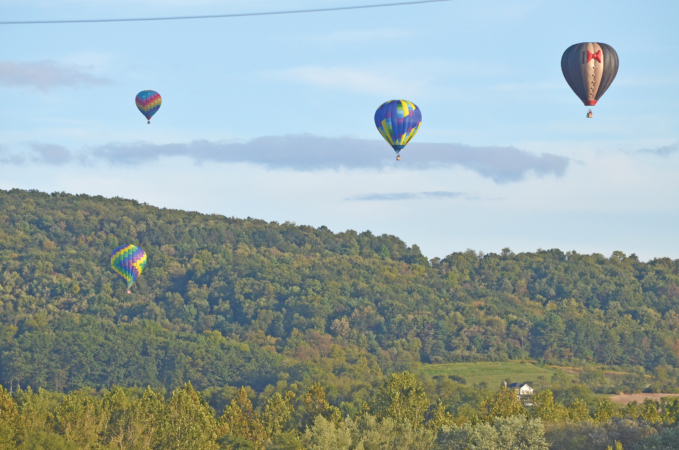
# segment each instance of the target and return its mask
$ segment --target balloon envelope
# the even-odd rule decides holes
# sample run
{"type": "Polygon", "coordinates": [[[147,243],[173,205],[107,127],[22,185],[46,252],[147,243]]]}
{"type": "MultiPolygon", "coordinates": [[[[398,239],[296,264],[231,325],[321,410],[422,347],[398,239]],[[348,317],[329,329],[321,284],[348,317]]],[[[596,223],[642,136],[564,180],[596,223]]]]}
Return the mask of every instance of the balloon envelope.
{"type": "Polygon", "coordinates": [[[160,95],[156,92],[151,90],[146,90],[138,93],[135,100],[138,108],[143,115],[149,120],[157,112],[160,107],[162,103],[162,99],[160,95]]]}
{"type": "Polygon", "coordinates": [[[421,111],[416,105],[411,102],[404,100],[392,100],[381,105],[376,112],[374,118],[377,129],[384,138],[394,149],[398,153],[406,146],[415,135],[419,129],[422,120],[421,111]]]}
{"type": "Polygon", "coordinates": [[[573,45],[566,50],[562,56],[561,65],[563,74],[570,87],[586,106],[594,106],[612,83],[618,71],[619,61],[617,53],[611,46],[601,43],[588,42],[573,45]]]}
{"type": "Polygon", "coordinates": [[[128,290],[141,274],[146,266],[147,260],[147,256],[144,250],[134,245],[130,244],[121,246],[115,249],[111,254],[110,259],[112,269],[126,282],[128,290]]]}

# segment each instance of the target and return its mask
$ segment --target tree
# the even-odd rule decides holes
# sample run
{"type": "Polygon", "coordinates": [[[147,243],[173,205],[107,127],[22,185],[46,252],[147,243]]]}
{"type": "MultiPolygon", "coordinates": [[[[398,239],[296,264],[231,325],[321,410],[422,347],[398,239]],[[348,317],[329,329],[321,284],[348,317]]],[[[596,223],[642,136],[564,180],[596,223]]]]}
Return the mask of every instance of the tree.
{"type": "Polygon", "coordinates": [[[396,423],[408,422],[414,425],[420,425],[424,420],[424,415],[429,406],[429,401],[421,383],[416,377],[408,372],[402,372],[404,373],[392,374],[386,382],[379,389],[371,409],[377,417],[394,419],[396,423]]]}
{"type": "Polygon", "coordinates": [[[449,425],[453,423],[453,418],[451,414],[447,411],[443,403],[439,400],[436,406],[432,412],[430,418],[427,422],[427,428],[435,432],[440,429],[445,425],[449,425]]]}
{"type": "Polygon", "coordinates": [[[295,398],[294,392],[288,391],[283,397],[278,391],[272,395],[267,402],[262,418],[267,434],[270,437],[283,433],[291,428],[291,422],[295,412],[292,402],[295,398]]]}
{"type": "Polygon", "coordinates": [[[617,417],[614,416],[609,422],[602,426],[597,427],[590,435],[590,447],[596,447],[603,448],[603,445],[609,445],[615,448],[617,441],[621,447],[628,449],[635,449],[644,440],[651,435],[656,434],[657,430],[650,423],[643,420],[638,420],[634,421],[629,419],[617,417]]]}
{"type": "MultiPolygon", "coordinates": [[[[611,258],[553,250],[522,253],[483,254],[469,250],[428,262],[415,246],[409,247],[397,237],[353,232],[332,233],[329,229],[160,209],[125,199],[0,190],[0,380],[14,395],[22,425],[16,443],[33,433],[67,434],[84,446],[161,447],[160,426],[169,421],[171,398],[164,397],[189,381],[212,408],[225,410],[242,385],[259,408],[252,413],[274,445],[298,447],[298,438],[319,414],[339,427],[342,413],[355,418],[364,402],[372,405],[376,425],[364,428],[375,436],[395,430],[388,446],[420,445],[432,429],[442,427],[450,413],[458,424],[470,419],[494,421],[493,415],[514,414],[511,394],[504,406],[491,399],[480,413],[481,399],[489,394],[482,383],[466,388],[450,380],[429,381],[426,369],[416,376],[433,402],[414,406],[409,395],[389,398],[384,409],[378,409],[377,393],[390,374],[431,361],[500,361],[525,355],[548,362],[569,359],[633,367],[630,374],[614,380],[598,370],[584,369],[577,384],[569,374],[554,377],[553,404],[538,413],[551,421],[559,403],[566,405],[573,429],[605,433],[618,421],[603,409],[592,424],[586,406],[596,410],[598,398],[590,391],[636,390],[647,385],[647,374],[653,370],[652,391],[679,389],[679,262],[664,257],[645,262],[616,252],[611,258]],[[129,296],[106,262],[112,249],[132,242],[148,252],[149,265],[129,296]],[[18,385],[52,390],[39,395],[18,389],[18,385]],[[290,390],[298,396],[289,402],[273,394],[290,390]],[[152,386],[148,396],[134,386],[152,386]],[[309,390],[310,380],[324,383],[309,390]],[[287,421],[292,405],[299,409],[287,421]]],[[[202,423],[197,406],[187,401],[171,432],[202,423]],[[180,422],[188,410],[198,418],[180,422]]],[[[253,447],[254,441],[228,433],[222,446],[253,447]]],[[[677,421],[674,406],[661,404],[663,427],[677,421]]],[[[630,449],[626,438],[608,436],[601,449],[617,440],[630,449]]],[[[656,411],[647,404],[643,417],[657,421],[656,411]]],[[[206,415],[214,420],[214,410],[205,407],[206,415]]],[[[624,416],[641,413],[629,407],[624,416]]],[[[241,433],[253,439],[255,429],[241,433]]]]}
{"type": "Polygon", "coordinates": [[[606,364],[610,364],[616,361],[622,353],[619,343],[621,338],[612,329],[605,329],[602,335],[597,351],[598,360],[606,364]]]}
{"type": "Polygon", "coordinates": [[[467,423],[460,426],[453,425],[444,427],[436,441],[436,449],[447,450],[548,450],[548,446],[544,436],[544,427],[540,419],[527,419],[523,414],[505,418],[498,418],[492,423],[479,423],[475,424],[467,423]]]}
{"type": "Polygon", "coordinates": [[[40,389],[35,393],[30,387],[25,390],[19,389],[14,394],[14,399],[17,404],[21,418],[23,433],[28,434],[44,432],[47,433],[53,431],[53,426],[54,416],[52,412],[58,404],[62,396],[58,394],[53,393],[40,389]]]}
{"type": "Polygon", "coordinates": [[[63,436],[53,433],[41,431],[35,431],[28,434],[24,439],[22,444],[18,448],[21,450],[77,450],[78,448],[75,444],[67,441],[63,436]]]}
{"type": "Polygon", "coordinates": [[[304,450],[303,444],[301,440],[297,434],[292,432],[287,432],[275,435],[274,435],[271,440],[267,445],[267,450],[304,450]]]}
{"type": "Polygon", "coordinates": [[[662,429],[657,433],[652,435],[641,442],[637,448],[640,450],[679,450],[679,427],[675,426],[662,429]]]}
{"type": "Polygon", "coordinates": [[[639,415],[639,406],[636,401],[634,401],[629,403],[622,408],[621,412],[621,416],[627,418],[632,419],[636,419],[639,415]]]}
{"type": "Polygon", "coordinates": [[[331,405],[327,402],[325,390],[319,382],[315,382],[305,395],[303,402],[306,415],[305,424],[309,426],[315,423],[315,418],[320,415],[330,420],[335,423],[339,422],[341,418],[340,412],[338,408],[331,405]]]}
{"type": "MultiPolygon", "coordinates": [[[[241,387],[236,396],[225,410],[218,423],[218,436],[229,436],[246,440],[252,443],[254,448],[261,448],[268,437],[264,424],[254,409],[245,389],[241,387]]],[[[285,406],[277,403],[282,411],[277,411],[275,418],[272,413],[268,416],[272,419],[272,429],[280,425],[280,421],[286,413],[285,406]]]]}
{"type": "Polygon", "coordinates": [[[580,399],[576,399],[567,409],[568,417],[571,421],[576,423],[591,420],[587,406],[587,405],[584,401],[580,399]]]}
{"type": "Polygon", "coordinates": [[[20,415],[16,404],[9,393],[0,385],[0,449],[10,449],[14,448],[21,435],[22,419],[20,415]]]}
{"type": "Polygon", "coordinates": [[[109,423],[104,433],[104,442],[118,449],[142,450],[151,449],[153,445],[159,438],[157,431],[160,425],[166,406],[162,394],[155,392],[149,388],[138,398],[128,394],[119,387],[115,387],[104,395],[102,407],[110,418],[109,423]]]}
{"type": "Polygon", "coordinates": [[[649,422],[654,423],[660,422],[663,420],[659,413],[660,405],[656,402],[650,399],[646,399],[642,405],[641,417],[645,420],[649,422]]]}
{"type": "Polygon", "coordinates": [[[90,449],[97,448],[101,442],[101,437],[108,424],[110,418],[109,413],[102,406],[102,400],[86,392],[81,391],[69,394],[57,408],[55,412],[56,426],[57,430],[69,441],[77,444],[79,448],[90,449]]]}
{"type": "Polygon", "coordinates": [[[594,415],[594,421],[597,423],[602,424],[606,423],[613,417],[614,413],[613,406],[611,402],[607,399],[600,401],[594,415]]]}
{"type": "Polygon", "coordinates": [[[526,358],[525,357],[524,346],[524,341],[529,335],[530,330],[532,326],[531,322],[524,318],[519,318],[510,326],[509,331],[512,338],[517,340],[520,342],[522,359],[526,358]]]}
{"type": "Polygon", "coordinates": [[[481,406],[481,420],[493,423],[496,418],[506,418],[518,415],[525,416],[527,412],[516,393],[512,389],[502,386],[494,399],[488,398],[484,400],[481,406]]]}
{"type": "Polygon", "coordinates": [[[538,393],[533,399],[533,409],[532,411],[534,416],[541,419],[546,422],[561,422],[569,418],[568,410],[562,405],[555,402],[553,397],[553,393],[549,390],[538,393]]]}
{"type": "Polygon", "coordinates": [[[675,424],[679,423],[679,399],[675,398],[667,401],[664,407],[664,411],[665,419],[668,423],[675,423],[675,424]]]}
{"type": "Polygon", "coordinates": [[[544,427],[541,419],[528,419],[524,416],[515,416],[502,420],[497,420],[494,425],[498,432],[499,449],[548,450],[548,446],[544,436],[544,427]]]}
{"type": "Polygon", "coordinates": [[[374,416],[367,413],[357,418],[355,422],[349,418],[345,419],[346,426],[351,430],[354,446],[358,449],[363,448],[368,450],[373,449],[394,449],[427,450],[432,449],[436,436],[436,432],[433,428],[419,426],[406,421],[400,423],[389,417],[380,420],[374,416]]]}
{"type": "Polygon", "coordinates": [[[346,426],[343,421],[338,425],[327,419],[320,414],[315,416],[313,425],[307,429],[304,435],[304,441],[308,450],[349,450],[352,444],[351,432],[346,426]]]}
{"type": "Polygon", "coordinates": [[[214,412],[194,389],[190,382],[173,392],[160,414],[158,426],[157,437],[154,443],[154,448],[161,448],[165,450],[212,450],[217,449],[216,441],[216,421],[214,417],[214,412]]]}

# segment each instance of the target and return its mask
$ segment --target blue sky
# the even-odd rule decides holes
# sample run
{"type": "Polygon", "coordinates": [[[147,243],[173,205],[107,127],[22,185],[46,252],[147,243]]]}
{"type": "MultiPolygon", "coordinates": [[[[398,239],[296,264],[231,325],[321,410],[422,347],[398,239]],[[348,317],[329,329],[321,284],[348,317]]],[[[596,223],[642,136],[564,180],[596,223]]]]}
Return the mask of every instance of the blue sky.
{"type": "MultiPolygon", "coordinates": [[[[498,253],[504,246],[516,251],[554,248],[608,254],[617,249],[647,259],[662,256],[678,258],[679,120],[679,4],[675,1],[479,1],[459,0],[437,4],[301,15],[172,22],[64,25],[0,26],[0,86],[0,189],[20,188],[134,198],[158,206],[261,219],[397,235],[432,258],[469,248],[498,253]],[[560,72],[560,56],[569,45],[584,41],[606,42],[616,48],[621,60],[618,78],[594,110],[594,120],[585,119],[586,109],[569,89],[560,72]],[[422,108],[423,126],[398,163],[375,129],[372,116],[382,101],[405,98],[422,108]],[[163,105],[149,126],[133,104],[136,92],[152,88],[163,95],[163,105]]],[[[3,20],[70,19],[216,14],[358,5],[358,0],[221,1],[215,0],[2,0],[3,20]]]]}

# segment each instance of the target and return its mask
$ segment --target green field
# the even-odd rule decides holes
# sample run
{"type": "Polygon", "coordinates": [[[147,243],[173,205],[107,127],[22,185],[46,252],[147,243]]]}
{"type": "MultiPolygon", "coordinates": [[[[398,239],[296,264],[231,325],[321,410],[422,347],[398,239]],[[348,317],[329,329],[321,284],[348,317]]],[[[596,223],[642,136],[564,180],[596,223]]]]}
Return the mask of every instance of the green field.
{"type": "Polygon", "coordinates": [[[533,388],[538,387],[537,381],[539,376],[543,376],[547,384],[549,384],[552,376],[557,370],[539,367],[532,363],[528,362],[524,364],[520,362],[471,362],[468,363],[426,364],[422,366],[421,371],[431,376],[444,375],[455,375],[460,376],[466,379],[468,385],[472,385],[484,381],[488,383],[488,387],[493,388],[500,386],[503,381],[508,378],[513,382],[528,382],[533,388]]]}

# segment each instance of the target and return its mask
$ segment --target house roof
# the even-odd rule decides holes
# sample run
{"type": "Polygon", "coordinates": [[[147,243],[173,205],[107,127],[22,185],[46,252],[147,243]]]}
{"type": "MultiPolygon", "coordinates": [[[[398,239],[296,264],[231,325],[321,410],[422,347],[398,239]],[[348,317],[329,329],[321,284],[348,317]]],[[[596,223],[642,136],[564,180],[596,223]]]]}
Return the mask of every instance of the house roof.
{"type": "Polygon", "coordinates": [[[525,386],[526,386],[529,388],[531,387],[526,383],[511,383],[513,384],[509,384],[508,387],[513,388],[521,388],[525,386]]]}

